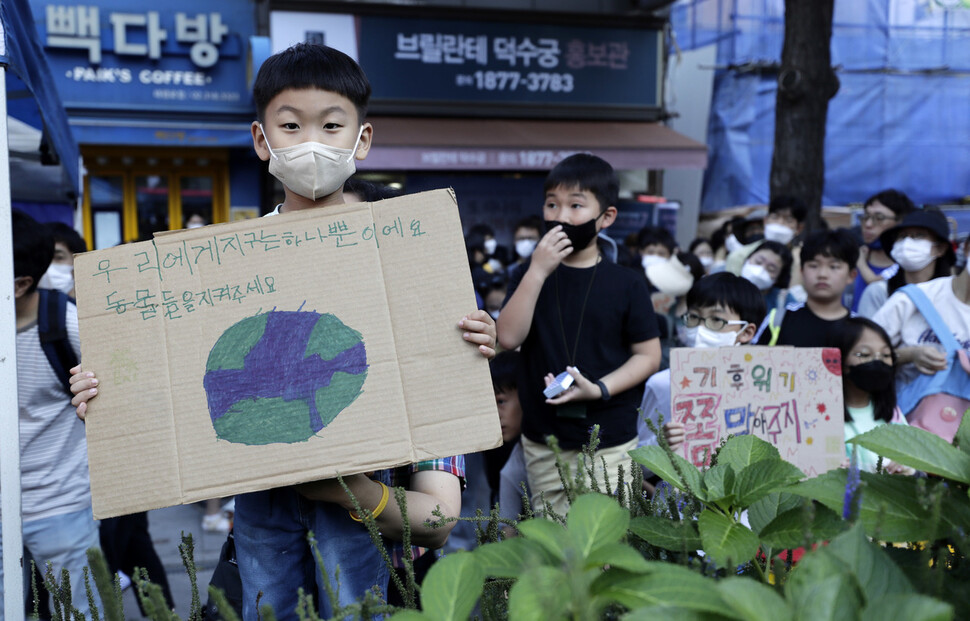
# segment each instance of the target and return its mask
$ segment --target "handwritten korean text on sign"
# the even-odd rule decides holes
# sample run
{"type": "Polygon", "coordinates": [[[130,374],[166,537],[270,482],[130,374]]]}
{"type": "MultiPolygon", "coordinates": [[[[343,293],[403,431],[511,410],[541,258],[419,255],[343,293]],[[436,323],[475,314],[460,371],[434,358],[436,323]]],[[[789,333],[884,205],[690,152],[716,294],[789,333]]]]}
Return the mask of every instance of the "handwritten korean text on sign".
{"type": "Polygon", "coordinates": [[[674,349],[671,355],[671,394],[672,420],[685,424],[686,438],[680,454],[697,466],[709,465],[714,449],[730,435],[753,434],[777,447],[784,458],[812,476],[838,466],[843,458],[843,407],[840,358],[837,350],[816,348],[764,347],[733,347],[713,349],[674,349]]]}

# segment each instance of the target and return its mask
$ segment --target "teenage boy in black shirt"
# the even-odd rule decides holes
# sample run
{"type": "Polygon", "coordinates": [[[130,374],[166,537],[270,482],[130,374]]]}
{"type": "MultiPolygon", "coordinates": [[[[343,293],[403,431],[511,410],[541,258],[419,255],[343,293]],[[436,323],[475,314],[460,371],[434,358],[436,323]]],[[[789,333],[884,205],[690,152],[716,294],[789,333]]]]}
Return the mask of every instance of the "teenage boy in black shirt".
{"type": "Polygon", "coordinates": [[[641,274],[603,259],[595,241],[597,233],[615,222],[618,183],[611,165],[592,154],[575,154],[559,163],[546,178],[543,214],[548,230],[537,246],[524,270],[519,270],[510,283],[508,296],[497,325],[499,342],[505,350],[521,347],[522,362],[518,385],[523,414],[523,446],[533,505],[538,511],[549,507],[563,515],[569,507],[555,464],[554,454],[544,441],[549,434],[558,438],[563,458],[575,474],[579,464],[580,448],[588,441],[591,426],[600,425],[600,443],[596,455],[595,474],[602,487],[605,480],[601,457],[605,459],[611,488],[615,490],[617,465],[629,462],[628,452],[637,446],[637,409],[641,401],[644,381],[658,368],[660,356],[659,334],[646,283],[641,274]],[[575,382],[559,395],[547,399],[542,391],[565,371],[575,382]]]}
{"type": "Polygon", "coordinates": [[[806,302],[789,304],[781,316],[774,310],[769,313],[759,330],[756,340],[760,345],[790,345],[802,347],[822,347],[827,341],[825,337],[851,313],[842,303],[842,295],[846,288],[855,278],[857,271],[855,267],[859,253],[857,242],[848,230],[839,229],[814,232],[805,239],[801,252],[802,263],[801,268],[802,280],[807,296],[806,302]]]}

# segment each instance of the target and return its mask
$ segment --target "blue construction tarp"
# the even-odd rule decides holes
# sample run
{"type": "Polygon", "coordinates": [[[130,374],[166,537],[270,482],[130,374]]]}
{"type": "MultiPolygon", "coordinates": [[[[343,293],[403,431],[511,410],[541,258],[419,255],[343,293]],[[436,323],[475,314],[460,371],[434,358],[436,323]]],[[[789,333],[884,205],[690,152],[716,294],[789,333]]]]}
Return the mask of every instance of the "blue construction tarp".
{"type": "Polygon", "coordinates": [[[66,114],[60,100],[37,33],[30,7],[25,0],[0,0],[0,21],[3,31],[4,45],[0,46],[0,60],[9,70],[6,76],[7,87],[5,92],[8,115],[41,133],[41,140],[58,158],[61,164],[48,166],[41,163],[40,152],[11,152],[11,192],[14,200],[41,200],[74,203],[78,194],[80,174],[78,146],[71,133],[66,114]]]}
{"type": "MultiPolygon", "coordinates": [[[[933,0],[836,0],[831,49],[841,88],[829,104],[825,158],[826,172],[823,204],[842,205],[861,201],[882,189],[893,187],[906,191],[918,204],[952,203],[970,194],[970,33],[970,2],[933,0]]],[[[702,211],[713,211],[741,204],[765,203],[769,195],[769,176],[773,149],[776,72],[784,39],[784,0],[690,0],[676,4],[670,17],[679,49],[717,45],[717,65],[708,134],[710,161],[704,180],[702,211]]]]}

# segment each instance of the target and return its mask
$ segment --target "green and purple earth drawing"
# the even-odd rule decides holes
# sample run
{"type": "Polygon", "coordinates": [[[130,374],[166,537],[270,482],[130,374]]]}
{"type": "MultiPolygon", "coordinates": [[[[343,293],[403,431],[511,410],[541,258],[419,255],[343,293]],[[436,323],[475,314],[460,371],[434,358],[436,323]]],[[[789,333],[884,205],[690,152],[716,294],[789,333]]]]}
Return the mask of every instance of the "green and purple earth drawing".
{"type": "Polygon", "coordinates": [[[368,368],[365,347],[360,333],[347,326],[334,315],[302,311],[273,311],[243,319],[226,329],[210,350],[203,382],[207,397],[210,416],[218,438],[236,443],[254,445],[305,442],[329,424],[360,395],[368,368]]]}

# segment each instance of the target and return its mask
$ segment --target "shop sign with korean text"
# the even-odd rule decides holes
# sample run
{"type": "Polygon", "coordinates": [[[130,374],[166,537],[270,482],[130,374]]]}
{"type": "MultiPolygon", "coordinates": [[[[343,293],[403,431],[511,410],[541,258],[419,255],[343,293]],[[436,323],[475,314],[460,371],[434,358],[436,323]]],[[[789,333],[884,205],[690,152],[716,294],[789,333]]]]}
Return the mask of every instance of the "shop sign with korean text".
{"type": "Polygon", "coordinates": [[[359,16],[275,11],[270,17],[274,52],[304,40],[332,45],[358,60],[374,88],[370,107],[377,112],[433,112],[445,114],[503,116],[545,116],[645,120],[660,110],[662,46],[662,30],[638,24],[628,27],[586,26],[515,21],[480,21],[363,15],[359,16]]]}
{"type": "Polygon", "coordinates": [[[192,112],[253,113],[247,77],[248,40],[254,34],[253,5],[247,0],[208,0],[202,3],[185,0],[168,0],[162,3],[135,3],[125,0],[97,0],[81,3],[52,0],[30,0],[35,22],[62,100],[67,109],[126,110],[192,112]]]}
{"type": "Polygon", "coordinates": [[[318,209],[156,235],[153,240],[78,255],[75,265],[83,365],[101,378],[100,394],[90,403],[86,421],[94,514],[99,518],[394,466],[492,448],[502,441],[487,363],[475,347],[464,341],[457,321],[476,308],[454,193],[437,190],[379,202],[318,209]]]}

